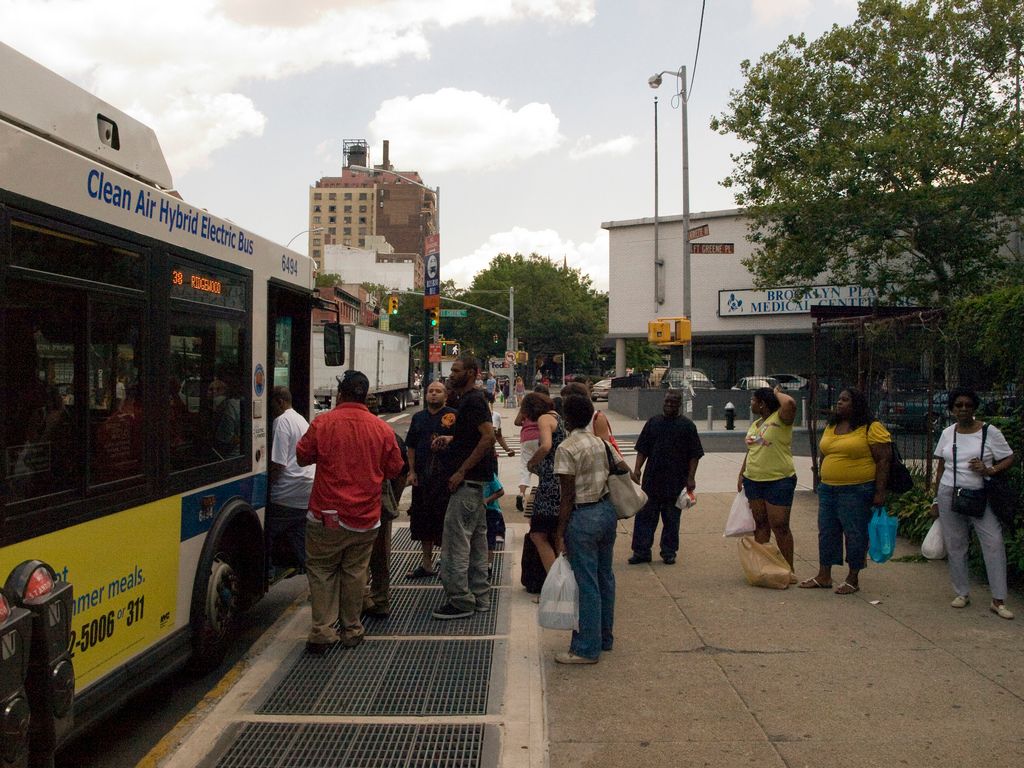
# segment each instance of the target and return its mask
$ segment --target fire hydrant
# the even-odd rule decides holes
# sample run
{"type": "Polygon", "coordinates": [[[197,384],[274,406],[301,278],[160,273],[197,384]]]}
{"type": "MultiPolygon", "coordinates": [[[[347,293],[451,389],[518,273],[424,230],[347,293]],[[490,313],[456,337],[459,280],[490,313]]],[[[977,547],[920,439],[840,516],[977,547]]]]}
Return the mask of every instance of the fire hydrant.
{"type": "Polygon", "coordinates": [[[732,402],[728,402],[724,408],[726,422],[725,427],[726,430],[735,430],[735,407],[732,402]]]}

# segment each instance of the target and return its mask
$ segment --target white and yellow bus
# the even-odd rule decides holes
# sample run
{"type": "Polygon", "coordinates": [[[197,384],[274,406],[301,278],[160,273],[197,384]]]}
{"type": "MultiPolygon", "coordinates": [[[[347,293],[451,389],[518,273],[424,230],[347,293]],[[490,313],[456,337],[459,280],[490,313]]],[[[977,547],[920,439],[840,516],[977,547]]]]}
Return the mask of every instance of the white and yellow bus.
{"type": "Polygon", "coordinates": [[[153,130],[0,43],[0,314],[0,584],[24,561],[41,561],[73,588],[68,643],[73,665],[75,731],[107,713],[142,687],[192,661],[214,666],[223,655],[234,617],[267,590],[263,519],[267,488],[270,389],[277,384],[291,388],[295,409],[309,417],[311,402],[310,326],[314,262],[179,198],[153,130]]]}

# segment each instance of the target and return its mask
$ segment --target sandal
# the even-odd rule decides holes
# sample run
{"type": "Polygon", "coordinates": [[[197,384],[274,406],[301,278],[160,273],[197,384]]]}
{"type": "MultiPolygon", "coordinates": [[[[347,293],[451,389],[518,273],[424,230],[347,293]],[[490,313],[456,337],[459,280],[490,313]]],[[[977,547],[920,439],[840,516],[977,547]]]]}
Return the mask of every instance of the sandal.
{"type": "Polygon", "coordinates": [[[818,581],[817,577],[813,577],[800,582],[799,582],[798,587],[804,589],[832,589],[832,582],[824,583],[818,581]]]}
{"type": "Polygon", "coordinates": [[[848,595],[853,594],[859,591],[859,586],[851,584],[845,580],[833,591],[838,595],[848,595]]]}

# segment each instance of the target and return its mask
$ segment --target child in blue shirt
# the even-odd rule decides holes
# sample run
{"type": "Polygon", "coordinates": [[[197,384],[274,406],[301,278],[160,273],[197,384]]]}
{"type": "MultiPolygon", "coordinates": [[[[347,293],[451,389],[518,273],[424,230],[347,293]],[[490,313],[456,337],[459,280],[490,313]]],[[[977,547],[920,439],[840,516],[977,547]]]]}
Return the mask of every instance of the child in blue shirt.
{"type": "Polygon", "coordinates": [[[486,512],[488,555],[488,575],[491,576],[494,553],[497,547],[497,541],[500,537],[504,543],[505,525],[499,501],[505,492],[496,472],[490,481],[483,487],[483,494],[486,512]]]}

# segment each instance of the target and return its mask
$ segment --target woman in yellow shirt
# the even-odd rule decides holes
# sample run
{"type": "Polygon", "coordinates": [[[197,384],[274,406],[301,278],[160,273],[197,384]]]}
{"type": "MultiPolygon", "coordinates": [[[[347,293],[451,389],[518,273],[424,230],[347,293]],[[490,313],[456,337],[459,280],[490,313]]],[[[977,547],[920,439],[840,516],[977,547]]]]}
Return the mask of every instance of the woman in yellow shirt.
{"type": "Polygon", "coordinates": [[[868,530],[872,507],[884,505],[891,454],[891,436],[882,424],[873,418],[865,395],[854,388],[841,390],[833,414],[818,446],[822,456],[818,489],[819,503],[819,570],[817,575],[800,583],[800,588],[832,588],[831,568],[842,564],[844,539],[849,575],[835,590],[835,594],[846,595],[859,591],[859,571],[865,567],[868,544],[868,530]]]}
{"type": "Polygon", "coordinates": [[[794,545],[789,522],[796,484],[796,474],[791,449],[793,427],[796,411],[795,400],[776,385],[775,390],[765,387],[754,390],[751,396],[751,412],[760,417],[751,423],[745,438],[747,453],[740,471],[737,490],[745,491],[756,526],[754,537],[760,543],[767,543],[774,532],[777,545],[793,571],[794,545]]]}

